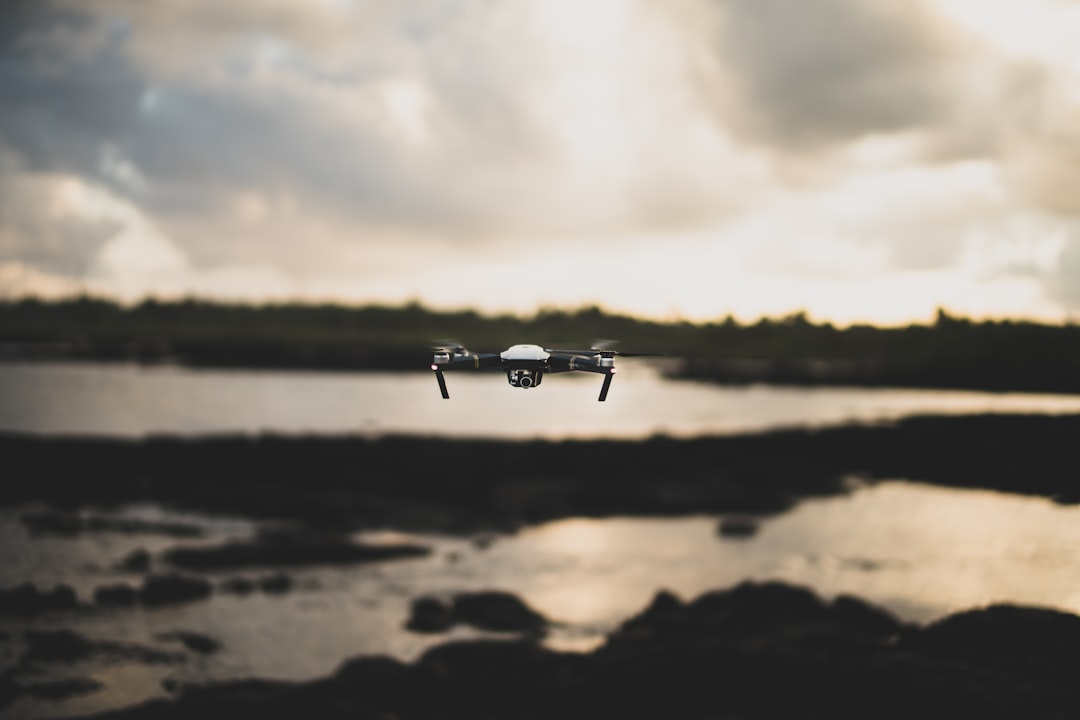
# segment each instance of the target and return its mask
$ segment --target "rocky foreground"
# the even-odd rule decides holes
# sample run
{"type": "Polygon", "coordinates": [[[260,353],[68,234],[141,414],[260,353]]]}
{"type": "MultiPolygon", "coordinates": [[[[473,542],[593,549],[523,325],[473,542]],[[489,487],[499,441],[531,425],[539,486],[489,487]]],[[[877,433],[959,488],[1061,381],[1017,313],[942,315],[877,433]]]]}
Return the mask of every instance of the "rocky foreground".
{"type": "MultiPolygon", "coordinates": [[[[546,442],[459,441],[429,438],[235,437],[116,440],[0,434],[0,454],[10,472],[0,487],[0,505],[45,505],[23,519],[32,532],[48,534],[91,532],[105,524],[114,531],[153,532],[183,539],[196,531],[185,527],[116,527],[99,509],[147,500],[170,507],[291,521],[302,528],[339,533],[374,527],[478,533],[571,516],[779,513],[808,496],[845,492],[850,478],[893,478],[1042,495],[1066,503],[1080,500],[1075,454],[1080,416],[990,416],[913,418],[890,424],[681,440],[546,442]]],[[[1080,718],[1080,617],[1047,609],[998,606],[971,610],[926,626],[909,626],[853,597],[826,602],[806,590],[781,584],[746,584],[685,601],[664,592],[590,654],[556,652],[543,647],[542,620],[525,615],[529,629],[506,640],[443,644],[411,664],[380,656],[353,659],[328,678],[301,684],[254,680],[174,689],[176,697],[102,715],[108,718],[432,718],[823,718],[1080,718]]],[[[276,569],[315,562],[366,562],[384,558],[385,550],[263,538],[258,542],[173,552],[164,559],[189,571],[227,571],[251,563],[276,569]]],[[[177,581],[149,574],[139,587],[102,589],[94,604],[145,606],[243,589],[230,577],[218,588],[203,579],[177,581]]],[[[12,616],[79,609],[73,593],[18,587],[1,596],[0,609],[12,616]]],[[[77,635],[55,634],[22,638],[44,654],[138,653],[140,648],[87,646],[77,635]]],[[[468,604],[424,603],[412,619],[418,632],[474,621],[468,604]]],[[[0,702],[26,692],[26,675],[0,677],[0,702]]],[[[88,683],[78,687],[35,687],[39,694],[92,691],[88,683]]],[[[147,556],[124,559],[136,573],[152,568],[147,556]]],[[[212,646],[213,638],[179,638],[181,645],[212,646]]],[[[393,548],[393,557],[424,553],[424,548],[393,548]]]]}
{"type": "Polygon", "coordinates": [[[461,718],[786,718],[1075,718],[1080,710],[1080,617],[1047,609],[997,606],[960,613],[923,627],[903,624],[884,611],[849,596],[826,602],[806,589],[778,583],[744,584],[727,590],[710,592],[688,602],[662,591],[643,612],[624,623],[600,648],[586,654],[551,651],[534,639],[452,642],[436,647],[411,664],[384,657],[360,657],[344,663],[332,676],[305,684],[253,680],[179,689],[177,699],[156,701],[95,717],[129,720],[161,720],[179,718],[346,718],[363,720],[461,718]]]}

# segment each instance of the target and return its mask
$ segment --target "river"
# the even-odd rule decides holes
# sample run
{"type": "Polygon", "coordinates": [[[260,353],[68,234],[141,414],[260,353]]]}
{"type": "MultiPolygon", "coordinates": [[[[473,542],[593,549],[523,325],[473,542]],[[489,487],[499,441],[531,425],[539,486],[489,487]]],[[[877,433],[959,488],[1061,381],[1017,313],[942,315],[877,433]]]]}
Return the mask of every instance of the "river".
{"type": "Polygon", "coordinates": [[[732,386],[668,379],[647,362],[622,360],[606,402],[596,402],[602,378],[591,374],[568,373],[546,377],[540,387],[526,390],[510,387],[501,373],[446,373],[451,399],[443,400],[430,373],[361,373],[195,370],[182,367],[127,364],[34,363],[0,363],[0,429],[45,434],[140,436],[149,434],[292,433],[368,434],[399,433],[469,437],[520,438],[640,438],[658,434],[679,436],[756,431],[782,427],[817,426],[855,421],[886,421],[917,414],[1000,412],[1080,413],[1080,396],[935,390],[783,387],[763,385],[732,386]]]}
{"type": "MultiPolygon", "coordinates": [[[[955,611],[1001,601],[1042,605],[1080,612],[1080,591],[1075,581],[1080,553],[1080,510],[1041,499],[983,491],[947,489],[896,478],[854,488],[846,495],[804,501],[791,511],[762,521],[757,534],[735,539],[718,534],[718,517],[563,519],[497,537],[407,536],[434,549],[429,557],[353,567],[311,567],[292,573],[294,586],[288,593],[239,595],[216,592],[207,600],[158,609],[126,608],[25,621],[0,620],[0,672],[18,658],[18,634],[27,628],[67,627],[93,639],[162,647],[162,638],[177,630],[208,635],[222,642],[222,650],[178,665],[155,665],[104,656],[50,670],[50,679],[85,675],[102,687],[64,700],[21,698],[0,714],[13,719],[89,713],[169,695],[163,684],[251,677],[305,680],[330,674],[346,657],[383,653],[409,660],[447,635],[418,635],[404,630],[411,600],[423,594],[499,588],[513,593],[558,623],[547,642],[563,649],[587,649],[664,588],[686,599],[746,580],[779,579],[808,586],[826,598],[848,592],[888,609],[906,621],[925,622],[955,611]]],[[[552,376],[530,391],[511,388],[500,375],[448,375],[451,400],[441,399],[434,378],[426,374],[265,372],[198,370],[162,366],[11,363],[0,366],[0,430],[50,434],[107,435],[255,433],[411,433],[477,437],[644,437],[660,433],[682,436],[892,419],[914,414],[1007,411],[1059,413],[1080,411],[1078,397],[960,392],[820,388],[732,387],[668,380],[648,364],[623,363],[606,403],[597,403],[598,377],[552,376]]],[[[31,582],[44,589],[63,581],[87,601],[96,586],[140,579],[117,566],[132,550],[145,549],[154,557],[177,543],[215,543],[250,536],[259,528],[250,519],[183,513],[150,504],[103,511],[128,519],[192,523],[204,531],[198,540],[107,531],[64,537],[33,535],[21,517],[29,508],[0,508],[0,588],[31,582]]],[[[33,481],[26,469],[5,468],[6,481],[33,481]]],[[[389,532],[358,536],[369,541],[400,537],[389,532]]],[[[448,637],[470,637],[462,628],[448,637]]]]}

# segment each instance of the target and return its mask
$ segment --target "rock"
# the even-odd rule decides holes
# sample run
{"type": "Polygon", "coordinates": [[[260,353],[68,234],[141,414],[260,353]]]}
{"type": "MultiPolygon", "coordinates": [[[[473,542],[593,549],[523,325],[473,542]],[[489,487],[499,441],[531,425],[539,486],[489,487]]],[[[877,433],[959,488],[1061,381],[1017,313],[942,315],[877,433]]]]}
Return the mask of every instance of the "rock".
{"type": "Polygon", "coordinates": [[[138,594],[140,602],[145,605],[154,606],[187,602],[203,599],[210,596],[212,589],[208,581],[198,578],[172,574],[174,575],[151,575],[146,578],[138,594]]]}
{"type": "Polygon", "coordinates": [[[134,606],[138,600],[138,593],[135,588],[127,584],[122,583],[113,585],[101,586],[95,589],[94,594],[94,603],[101,606],[120,607],[127,607],[134,606]]]}
{"type": "MultiPolygon", "coordinates": [[[[839,598],[828,605],[804,588],[775,583],[746,583],[683,602],[670,593],[660,592],[647,609],[612,634],[609,643],[589,653],[559,652],[544,648],[534,638],[445,643],[431,648],[410,665],[385,657],[351,659],[329,678],[299,683],[248,680],[181,687],[176,700],[157,700],[105,715],[130,720],[163,720],[181,717],[257,717],[263,720],[308,716],[331,720],[350,718],[475,718],[592,720],[599,717],[696,719],[713,718],[880,720],[979,718],[1073,718],[1080,703],[1075,654],[1080,617],[1032,608],[994,607],[951,616],[924,628],[902,627],[900,640],[887,633],[894,626],[887,613],[854,598],[839,598]]],[[[490,609],[492,593],[477,593],[490,609]]]]}
{"type": "Polygon", "coordinates": [[[91,693],[99,690],[104,687],[103,683],[87,677],[75,677],[48,681],[44,681],[27,684],[23,688],[24,693],[39,699],[56,700],[62,700],[72,697],[91,693]]]}
{"type": "Polygon", "coordinates": [[[546,632],[548,622],[543,616],[532,609],[514,595],[499,591],[483,591],[457,595],[453,600],[452,609],[453,615],[456,620],[481,629],[499,632],[521,632],[540,635],[546,632]]]}
{"type": "Polygon", "coordinates": [[[833,600],[829,607],[830,614],[837,622],[871,636],[886,638],[894,636],[901,632],[903,626],[893,615],[862,600],[849,595],[840,595],[833,600]]]}
{"type": "Polygon", "coordinates": [[[444,632],[457,624],[467,624],[483,631],[525,633],[536,637],[546,633],[549,621],[512,594],[499,591],[483,591],[458,594],[448,601],[434,596],[424,596],[413,601],[406,628],[415,632],[433,633],[444,632]]]}
{"type": "Polygon", "coordinates": [[[239,595],[246,595],[255,591],[255,582],[245,577],[238,576],[231,577],[222,582],[221,586],[221,590],[227,593],[239,595]]]}
{"type": "Polygon", "coordinates": [[[410,543],[386,544],[361,544],[337,538],[312,537],[302,534],[294,535],[280,534],[253,541],[237,541],[213,547],[176,548],[167,552],[164,557],[170,564],[182,569],[203,571],[250,567],[271,567],[356,564],[426,556],[431,552],[430,548],[410,543]]]}
{"type": "Polygon", "coordinates": [[[203,532],[199,526],[187,523],[160,521],[150,521],[127,517],[57,510],[45,510],[24,513],[20,519],[33,535],[54,535],[64,537],[73,537],[82,533],[95,532],[112,532],[130,535],[141,534],[151,534],[175,537],[199,537],[203,532]]]}
{"type": "Polygon", "coordinates": [[[272,594],[282,594],[288,592],[293,586],[293,581],[291,577],[282,573],[272,574],[259,579],[258,586],[261,591],[272,594]]]}
{"type": "Polygon", "coordinates": [[[1080,644],[1080,616],[1051,609],[998,604],[984,608],[954,614],[931,624],[920,632],[905,635],[902,647],[944,658],[970,660],[995,666],[1019,666],[1051,676],[1080,676],[1080,655],[1076,652],[1080,644]]]}
{"type": "Polygon", "coordinates": [[[151,566],[151,556],[147,550],[140,548],[129,553],[121,562],[118,566],[120,570],[135,573],[144,573],[149,571],[151,566]]]}
{"type": "Polygon", "coordinates": [[[451,604],[432,596],[425,596],[412,601],[410,616],[406,624],[406,628],[414,632],[427,633],[436,633],[448,631],[456,622],[451,604]]]}
{"type": "Polygon", "coordinates": [[[167,633],[162,633],[155,636],[156,640],[167,641],[177,641],[181,643],[189,650],[202,654],[210,654],[218,652],[222,646],[219,641],[209,636],[197,633],[184,631],[175,631],[167,633]]]}
{"type": "Polygon", "coordinates": [[[22,662],[26,663],[47,662],[60,662],[69,663],[84,660],[93,654],[94,650],[93,644],[83,636],[73,631],[63,630],[29,630],[24,633],[24,639],[27,644],[27,648],[22,657],[22,662]]]}
{"type": "Polygon", "coordinates": [[[91,640],[80,634],[66,629],[58,630],[28,630],[22,635],[27,646],[19,662],[19,667],[23,669],[29,668],[41,663],[75,663],[94,657],[116,662],[136,662],[148,664],[170,664],[184,661],[184,656],[173,653],[162,652],[155,649],[133,644],[91,640]]]}
{"type": "Polygon", "coordinates": [[[718,528],[718,532],[722,537],[731,538],[746,538],[751,537],[756,534],[759,528],[759,524],[757,520],[750,516],[744,515],[734,515],[724,517],[720,522],[718,528]]]}
{"type": "Polygon", "coordinates": [[[40,591],[32,584],[26,583],[10,589],[0,589],[0,617],[24,617],[40,613],[62,611],[71,611],[79,608],[77,596],[72,588],[63,584],[56,585],[51,591],[40,591]]]}

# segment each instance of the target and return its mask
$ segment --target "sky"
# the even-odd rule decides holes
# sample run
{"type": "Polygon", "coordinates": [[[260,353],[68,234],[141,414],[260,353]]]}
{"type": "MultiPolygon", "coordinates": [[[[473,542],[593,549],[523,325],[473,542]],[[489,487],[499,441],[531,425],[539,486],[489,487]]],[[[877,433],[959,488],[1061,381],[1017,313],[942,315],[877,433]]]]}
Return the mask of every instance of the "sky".
{"type": "Polygon", "coordinates": [[[931,321],[939,308],[968,317],[1073,321],[1080,306],[1080,0],[345,0],[6,0],[0,4],[0,297],[54,297],[86,292],[128,301],[193,297],[248,302],[420,303],[433,308],[528,314],[541,309],[591,307],[667,320],[753,319],[802,312],[818,322],[896,324],[931,321]]]}

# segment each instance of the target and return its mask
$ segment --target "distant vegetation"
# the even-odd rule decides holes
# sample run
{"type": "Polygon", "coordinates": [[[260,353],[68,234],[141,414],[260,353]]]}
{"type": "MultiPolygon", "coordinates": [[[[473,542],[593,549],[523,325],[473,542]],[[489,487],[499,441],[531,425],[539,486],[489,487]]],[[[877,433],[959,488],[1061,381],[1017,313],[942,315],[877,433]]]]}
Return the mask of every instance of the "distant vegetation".
{"type": "Polygon", "coordinates": [[[223,367],[385,370],[426,370],[433,341],[452,338],[479,352],[500,350],[514,343],[533,342],[547,346],[585,346],[601,338],[619,339],[619,350],[668,353],[673,358],[672,375],[730,383],[752,382],[977,389],[1007,391],[1080,393],[1080,326],[1042,324],[1024,321],[972,321],[940,311],[934,323],[891,328],[858,325],[844,328],[811,322],[801,313],[777,319],[764,318],[748,325],[729,318],[710,323],[658,322],[611,314],[594,307],[573,310],[543,310],[531,317],[482,315],[473,311],[439,312],[414,303],[398,307],[288,304],[254,306],[189,300],[174,302],[149,301],[132,306],[86,297],[64,301],[23,300],[0,302],[0,359],[116,360],[223,367]]]}

